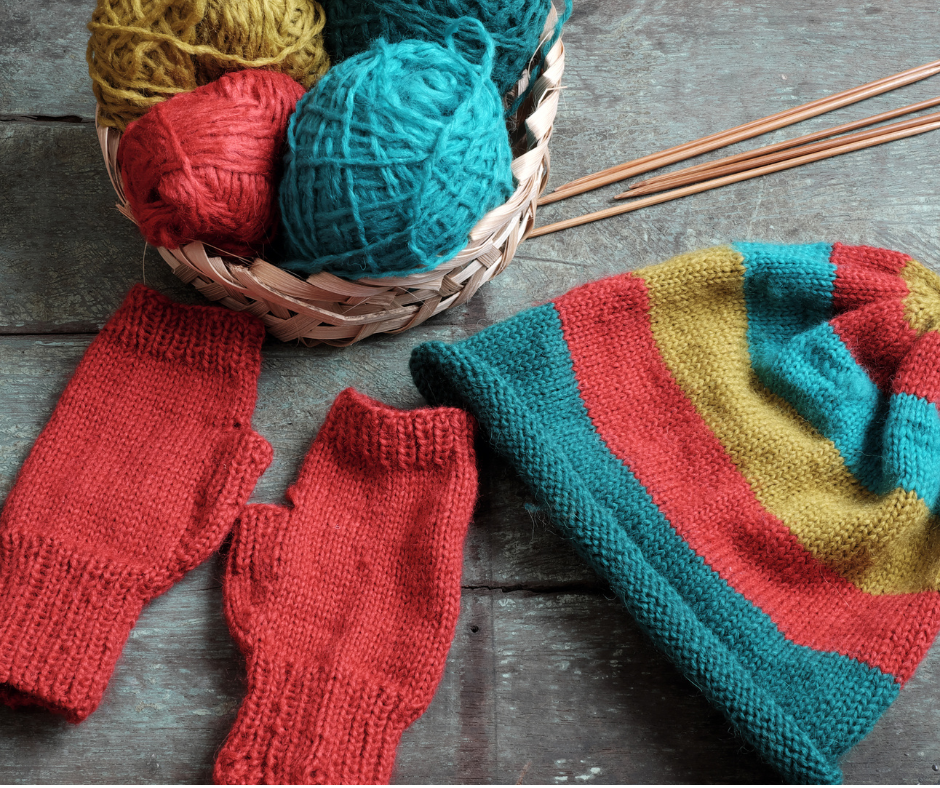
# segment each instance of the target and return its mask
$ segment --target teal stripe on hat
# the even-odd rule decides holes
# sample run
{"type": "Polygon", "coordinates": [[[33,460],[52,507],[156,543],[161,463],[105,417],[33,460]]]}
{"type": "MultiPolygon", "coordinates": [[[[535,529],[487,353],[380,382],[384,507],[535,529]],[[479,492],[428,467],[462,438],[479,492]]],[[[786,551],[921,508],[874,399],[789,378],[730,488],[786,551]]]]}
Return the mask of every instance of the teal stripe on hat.
{"type": "Polygon", "coordinates": [[[835,759],[862,738],[896,696],[899,688],[893,677],[851,658],[798,645],[784,637],[769,617],[730,586],[675,531],[628,468],[613,455],[597,433],[581,400],[558,314],[551,304],[526,312],[453,346],[433,342],[416,348],[410,365],[417,385],[429,402],[465,406],[477,416],[491,442],[506,456],[582,555],[610,584],[657,644],[773,765],[791,779],[802,782],[838,782],[842,777],[835,759]]]}
{"type": "Polygon", "coordinates": [[[832,298],[837,268],[830,260],[833,245],[825,243],[787,246],[741,242],[733,247],[743,255],[745,271],[744,292],[748,318],[748,339],[752,368],[766,388],[790,403],[799,414],[836,445],[850,472],[869,490],[883,492],[880,448],[887,402],[828,322],[833,316],[832,298]]]}
{"type": "Polygon", "coordinates": [[[837,267],[829,261],[832,245],[782,246],[741,242],[734,247],[744,256],[745,278],[744,288],[748,317],[748,341],[753,369],[764,386],[785,400],[822,435],[833,442],[853,476],[870,491],[881,495],[897,487],[916,493],[936,513],[940,494],[940,415],[932,404],[906,395],[889,396],[880,391],[829,322],[833,315],[832,296],[837,267]]]}
{"type": "Polygon", "coordinates": [[[744,289],[749,321],[748,335],[753,368],[759,372],[771,366],[781,347],[798,335],[821,323],[828,321],[833,316],[832,298],[837,267],[830,261],[833,245],[825,243],[802,245],[780,245],[756,243],[736,243],[732,246],[744,257],[745,275],[744,289]]]}
{"type": "Polygon", "coordinates": [[[893,484],[907,490],[913,490],[924,500],[932,512],[936,513],[940,502],[940,415],[937,405],[921,397],[906,392],[892,395],[884,432],[886,449],[884,454],[886,477],[892,480],[893,484]]]}
{"type": "Polygon", "coordinates": [[[758,373],[762,382],[776,394],[789,402],[796,411],[837,447],[848,469],[867,489],[880,494],[888,492],[894,485],[886,487],[881,458],[884,422],[889,402],[857,361],[829,322],[823,322],[797,335],[781,346],[771,362],[758,373]]]}

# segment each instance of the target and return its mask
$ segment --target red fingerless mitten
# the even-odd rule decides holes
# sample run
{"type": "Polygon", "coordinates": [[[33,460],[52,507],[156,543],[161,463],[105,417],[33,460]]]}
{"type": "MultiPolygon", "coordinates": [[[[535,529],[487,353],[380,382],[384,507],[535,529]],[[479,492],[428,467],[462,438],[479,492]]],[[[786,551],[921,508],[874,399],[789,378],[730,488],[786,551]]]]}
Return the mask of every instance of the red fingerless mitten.
{"type": "Polygon", "coordinates": [[[270,446],[250,429],[264,329],[258,320],[217,307],[182,307],[138,284],[89,347],[23,467],[0,517],[0,700],[10,705],[40,704],[79,722],[96,708],[126,640],[143,606],[216,550],[270,460],[270,446]]]}
{"type": "Polygon", "coordinates": [[[249,506],[236,526],[224,586],[228,624],[247,660],[248,692],[214,769],[216,782],[225,783],[388,783],[401,733],[426,710],[441,677],[459,613],[463,543],[477,491],[470,415],[450,408],[397,411],[347,389],[339,396],[309,452],[295,486],[287,494],[294,507],[249,506]]]}

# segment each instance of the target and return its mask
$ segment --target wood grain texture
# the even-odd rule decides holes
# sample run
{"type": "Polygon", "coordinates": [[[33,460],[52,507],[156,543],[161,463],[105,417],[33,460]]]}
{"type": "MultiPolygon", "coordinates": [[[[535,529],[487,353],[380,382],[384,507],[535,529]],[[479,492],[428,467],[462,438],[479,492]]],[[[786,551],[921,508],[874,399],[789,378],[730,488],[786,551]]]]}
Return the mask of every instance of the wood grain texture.
{"type": "Polygon", "coordinates": [[[88,38],[87,22],[95,5],[87,0],[55,0],[35,3],[4,2],[0,7],[0,117],[23,116],[46,116],[94,119],[95,102],[85,65],[85,49],[88,38]]]}
{"type": "Polygon", "coordinates": [[[22,334],[97,331],[115,309],[133,284],[143,279],[176,300],[193,303],[202,299],[197,292],[181,283],[151,248],[144,260],[145,244],[134,225],[117,212],[113,190],[107,177],[102,177],[101,158],[93,126],[87,124],[23,123],[0,123],[0,182],[6,185],[0,192],[0,280],[6,284],[0,297],[0,332],[22,334]]]}
{"type": "MultiPolygon", "coordinates": [[[[728,725],[648,642],[627,614],[537,509],[512,471],[483,445],[480,452],[481,491],[465,554],[463,609],[445,677],[431,708],[403,737],[395,779],[401,783],[775,782],[776,777],[734,736],[728,725]]],[[[255,426],[275,447],[275,461],[255,491],[254,501],[280,502],[334,397],[348,385],[403,408],[421,404],[406,370],[412,346],[432,338],[451,342],[588,281],[708,245],[741,239],[787,242],[838,240],[901,249],[940,271],[940,187],[933,136],[928,135],[768,177],[523,244],[510,268],[467,304],[399,337],[381,337],[343,351],[266,344],[255,426]]],[[[552,150],[553,184],[935,59],[940,32],[940,7],[932,0],[843,4],[766,0],[578,0],[565,34],[568,67],[552,150]]],[[[50,0],[0,7],[0,344],[0,502],[87,345],[134,282],[143,280],[179,301],[199,303],[200,295],[180,283],[116,210],[90,122],[94,107],[83,60],[91,0],[50,0]],[[29,116],[85,122],[29,121],[29,116]]],[[[148,607],[133,633],[100,710],[76,727],[43,712],[0,709],[0,782],[205,782],[243,692],[243,667],[221,619],[220,558],[215,557],[148,607]]],[[[847,782],[937,782],[940,777],[940,650],[936,646],[874,731],[843,760],[847,782]]],[[[936,95],[937,79],[754,140],[764,144],[936,95]]],[[[546,208],[539,216],[545,222],[603,207],[617,186],[546,208]]]]}

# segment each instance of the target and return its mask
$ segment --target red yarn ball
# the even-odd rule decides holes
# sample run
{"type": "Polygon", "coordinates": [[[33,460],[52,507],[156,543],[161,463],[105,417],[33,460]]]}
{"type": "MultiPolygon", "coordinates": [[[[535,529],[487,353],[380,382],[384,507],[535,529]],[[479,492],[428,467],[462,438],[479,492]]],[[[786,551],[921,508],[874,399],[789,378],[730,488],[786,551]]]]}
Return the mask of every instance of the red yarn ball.
{"type": "Polygon", "coordinates": [[[213,82],[156,105],[128,126],[120,141],[118,160],[130,209],[150,245],[176,248],[195,240],[237,256],[256,256],[272,238],[277,226],[276,186],[288,121],[305,88],[286,75],[263,70],[246,70],[226,74],[213,82]]]}

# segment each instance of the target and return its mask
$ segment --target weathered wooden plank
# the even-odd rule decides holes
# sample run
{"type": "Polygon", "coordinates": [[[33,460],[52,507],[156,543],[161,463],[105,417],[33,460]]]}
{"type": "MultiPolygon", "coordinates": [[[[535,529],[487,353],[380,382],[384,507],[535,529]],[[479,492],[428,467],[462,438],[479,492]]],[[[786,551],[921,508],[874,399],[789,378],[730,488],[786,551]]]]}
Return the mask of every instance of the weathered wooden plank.
{"type": "MultiPolygon", "coordinates": [[[[914,0],[900,4],[821,4],[812,0],[797,0],[784,4],[763,0],[709,2],[694,0],[665,4],[652,0],[641,0],[627,5],[606,0],[580,0],[565,29],[567,57],[563,98],[553,145],[553,165],[558,183],[584,173],[585,158],[605,167],[720,130],[936,59],[933,43],[940,29],[940,10],[929,0],[914,0]]],[[[933,95],[934,89],[923,83],[842,110],[852,118],[875,114],[882,103],[891,108],[913,102],[915,94],[933,95]]],[[[835,113],[808,122],[824,128],[835,124],[835,113]]],[[[794,137],[791,127],[777,133],[794,137]]]]}
{"type": "Polygon", "coordinates": [[[87,23],[95,4],[88,0],[56,0],[56,2],[30,3],[3,3],[0,7],[0,116],[25,115],[93,117],[95,104],[85,62],[85,50],[88,39],[87,23]]]}
{"type": "Polygon", "coordinates": [[[554,527],[544,511],[536,506],[513,469],[484,445],[477,460],[480,471],[480,493],[468,546],[468,552],[478,548],[480,553],[464,564],[470,570],[464,584],[484,584],[492,588],[537,590],[582,589],[603,590],[607,587],[586,565],[571,546],[554,527]]]}
{"type": "Polygon", "coordinates": [[[723,718],[649,643],[617,601],[578,594],[534,595],[525,592],[495,596],[495,609],[500,771],[499,782],[565,785],[662,782],[715,783],[777,783],[780,779],[736,738],[723,718]]]}
{"type": "MultiPolygon", "coordinates": [[[[940,32],[940,9],[929,0],[886,5],[750,2],[615,3],[608,0],[581,0],[566,28],[566,82],[552,143],[553,185],[650,153],[936,59],[932,43],[940,32]],[[909,25],[925,34],[913,37],[904,32],[909,25]]],[[[577,284],[610,272],[657,262],[678,253],[739,239],[793,242],[836,240],[902,249],[932,265],[940,260],[936,166],[931,155],[937,144],[928,135],[899,146],[891,145],[780,173],[528,242],[521,249],[522,256],[574,266],[558,283],[577,284]]],[[[936,95],[935,81],[929,80],[712,154],[711,158],[845,122],[936,95]]],[[[606,207],[606,199],[623,189],[614,186],[542,208],[539,221],[548,222],[606,207]]],[[[507,270],[506,277],[523,276],[521,266],[507,270]]]]}
{"type": "Polygon", "coordinates": [[[888,709],[870,734],[855,748],[846,755],[842,763],[846,783],[883,784],[936,784],[940,779],[940,701],[936,690],[940,682],[940,649],[934,647],[919,667],[914,677],[902,690],[897,701],[888,709]]]}
{"type": "Polygon", "coordinates": [[[143,278],[177,300],[195,302],[202,297],[173,277],[167,265],[150,249],[144,270],[144,241],[131,223],[117,212],[112,187],[102,173],[95,129],[85,124],[30,124],[0,123],[0,216],[0,279],[5,283],[0,298],[0,333],[95,332],[118,306],[128,289],[143,278]]]}
{"type": "Polygon", "coordinates": [[[400,784],[484,784],[497,782],[499,771],[497,747],[497,697],[493,680],[494,670],[493,616],[492,593],[469,590],[463,594],[461,612],[444,676],[429,710],[404,735],[397,754],[394,782],[400,784]]]}
{"type": "MultiPolygon", "coordinates": [[[[494,605],[498,736],[500,767],[498,781],[572,785],[584,783],[774,783],[780,780],[731,729],[728,724],[649,642],[618,602],[597,595],[532,593],[495,594],[494,605]]],[[[940,668],[940,653],[936,649],[871,734],[843,759],[847,783],[896,783],[935,782],[940,753],[936,676],[940,668]]]]}
{"type": "MultiPolygon", "coordinates": [[[[559,785],[664,782],[774,783],[779,780],[733,732],[728,725],[649,643],[618,603],[598,595],[510,593],[470,590],[464,593],[463,607],[445,675],[429,711],[402,738],[394,781],[402,784],[516,782],[559,785]]],[[[42,711],[0,709],[0,780],[10,783],[196,783],[209,781],[214,758],[233,720],[243,693],[243,666],[221,618],[220,562],[215,557],[148,607],[130,638],[101,707],[86,722],[74,727],[42,711]]],[[[935,651],[876,728],[843,762],[850,783],[909,783],[936,780],[933,766],[939,762],[937,683],[940,661],[935,651]]]]}

